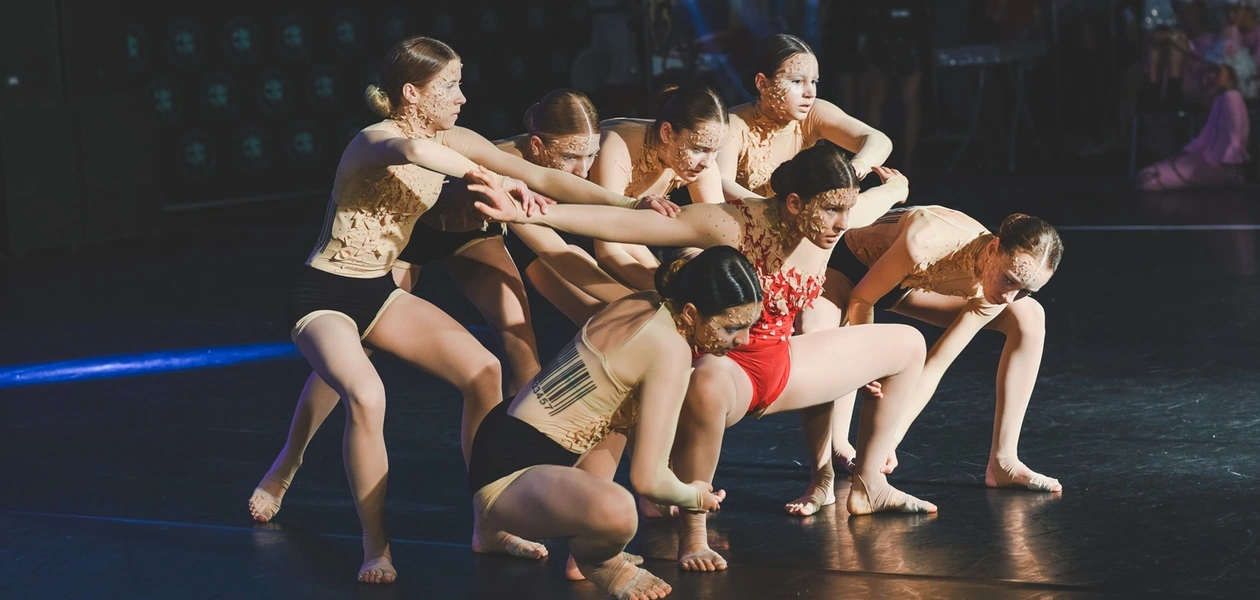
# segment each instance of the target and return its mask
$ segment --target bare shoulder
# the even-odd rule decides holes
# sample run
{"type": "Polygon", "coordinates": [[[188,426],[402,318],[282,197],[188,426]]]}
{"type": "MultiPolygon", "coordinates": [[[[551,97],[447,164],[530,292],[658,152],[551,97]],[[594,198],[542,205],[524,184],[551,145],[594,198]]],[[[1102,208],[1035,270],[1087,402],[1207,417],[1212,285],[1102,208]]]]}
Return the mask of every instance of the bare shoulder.
{"type": "Polygon", "coordinates": [[[524,133],[494,142],[495,146],[502,151],[513,155],[519,158],[525,158],[522,149],[528,142],[530,134],[524,133]]]}

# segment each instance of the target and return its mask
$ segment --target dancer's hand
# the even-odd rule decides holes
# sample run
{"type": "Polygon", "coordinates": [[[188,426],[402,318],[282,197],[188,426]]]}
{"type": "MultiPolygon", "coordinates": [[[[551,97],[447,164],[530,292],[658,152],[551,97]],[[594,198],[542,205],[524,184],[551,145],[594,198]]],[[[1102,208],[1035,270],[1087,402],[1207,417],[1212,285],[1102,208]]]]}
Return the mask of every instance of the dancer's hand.
{"type": "Polygon", "coordinates": [[[676,204],[669,200],[667,196],[661,195],[651,195],[640,198],[638,203],[634,209],[651,209],[667,217],[675,217],[680,209],[676,204]]]}
{"type": "Polygon", "coordinates": [[[908,178],[899,171],[894,168],[882,167],[875,167],[871,170],[879,176],[883,185],[904,185],[908,187],[909,183],[908,178]]]}
{"type": "Polygon", "coordinates": [[[490,220],[505,223],[530,223],[530,217],[525,212],[514,200],[510,195],[500,188],[480,183],[467,185],[468,191],[481,195],[484,201],[475,201],[473,206],[490,220]]]}
{"type": "Polygon", "coordinates": [[[881,382],[877,381],[874,381],[863,387],[870,398],[879,399],[883,397],[882,386],[881,382]]]}
{"type": "Polygon", "coordinates": [[[556,201],[530,190],[523,181],[508,177],[504,179],[503,189],[519,201],[527,217],[536,214],[546,214],[548,205],[555,205],[556,201]]]}
{"type": "Polygon", "coordinates": [[[715,493],[713,492],[712,485],[704,481],[697,480],[687,484],[699,491],[701,500],[700,507],[701,510],[710,512],[720,510],[721,501],[725,498],[725,493],[722,489],[715,493]]]}

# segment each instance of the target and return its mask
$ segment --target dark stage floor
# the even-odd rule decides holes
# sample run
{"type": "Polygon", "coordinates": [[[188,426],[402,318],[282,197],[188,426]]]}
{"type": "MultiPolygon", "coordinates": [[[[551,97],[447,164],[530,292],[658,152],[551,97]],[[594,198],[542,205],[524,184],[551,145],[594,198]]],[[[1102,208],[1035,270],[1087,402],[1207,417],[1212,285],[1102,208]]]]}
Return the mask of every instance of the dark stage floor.
{"type": "MultiPolygon", "coordinates": [[[[849,517],[839,504],[805,521],[785,516],[780,505],[803,490],[802,443],[794,414],[742,423],[728,433],[717,483],[732,495],[710,525],[712,541],[730,560],[729,572],[684,574],[674,566],[675,536],[665,522],[644,522],[632,548],[648,556],[647,567],[674,585],[673,598],[1077,598],[1175,595],[1253,597],[1260,593],[1260,442],[1256,442],[1260,352],[1257,228],[1195,228],[1200,225],[1260,224],[1260,193],[1252,190],[1137,196],[1113,184],[1072,176],[1018,178],[1004,174],[915,178],[911,201],[954,205],[993,226],[1009,211],[1037,213],[1063,228],[1067,251],[1058,276],[1038,295],[1050,315],[1046,360],[1024,431],[1021,456],[1031,466],[1064,482],[1062,497],[983,488],[1000,336],[984,335],[964,353],[903,445],[895,484],[940,506],[939,516],[849,517]]],[[[274,525],[253,526],[245,500],[279,448],[308,367],[294,359],[125,378],[0,389],[0,598],[602,598],[593,585],[564,581],[561,541],[545,563],[473,555],[468,548],[471,512],[457,441],[460,402],[454,390],[389,358],[378,359],[390,395],[386,431],[392,464],[388,510],[400,580],[383,588],[353,582],[360,559],[358,528],[340,459],[340,410],[319,433],[274,525]]],[[[282,320],[288,285],[314,239],[325,201],[314,199],[207,213],[170,215],[164,233],[150,239],[0,260],[0,365],[43,363],[84,357],[285,341],[282,320]]],[[[481,323],[438,268],[426,272],[422,292],[471,326],[481,323]]],[[[574,332],[550,307],[535,306],[545,356],[574,332]]]]}

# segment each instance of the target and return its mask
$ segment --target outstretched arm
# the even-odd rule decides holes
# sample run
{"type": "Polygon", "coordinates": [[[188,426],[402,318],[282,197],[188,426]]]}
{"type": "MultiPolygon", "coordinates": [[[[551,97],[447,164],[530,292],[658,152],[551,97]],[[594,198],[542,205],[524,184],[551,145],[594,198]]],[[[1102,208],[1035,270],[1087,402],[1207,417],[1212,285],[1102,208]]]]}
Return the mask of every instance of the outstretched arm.
{"type": "Polygon", "coordinates": [[[478,133],[458,127],[448,133],[447,140],[451,147],[478,164],[494,171],[523,181],[533,191],[566,203],[619,206],[627,208],[636,208],[640,201],[610,191],[591,182],[562,171],[538,166],[511,154],[500,150],[478,133]]]}
{"type": "Polygon", "coordinates": [[[846,315],[849,325],[858,325],[874,323],[874,305],[878,300],[898,286],[913,269],[914,261],[909,252],[904,233],[893,242],[892,246],[879,257],[850,293],[846,315]]]}
{"type": "Polygon", "coordinates": [[[475,162],[456,151],[430,140],[407,138],[388,131],[380,130],[364,130],[350,143],[350,150],[357,156],[361,166],[385,166],[414,164],[448,176],[462,177],[477,166],[475,162]]]}
{"type": "Polygon", "coordinates": [[[677,217],[671,218],[647,210],[627,210],[616,207],[560,205],[548,207],[546,214],[535,213],[527,216],[502,190],[494,190],[483,185],[470,185],[469,190],[481,194],[484,200],[476,203],[476,207],[492,220],[511,223],[540,224],[579,235],[612,242],[667,246],[688,246],[706,248],[718,245],[738,246],[741,226],[729,205],[692,205],[681,209],[677,217]]]}

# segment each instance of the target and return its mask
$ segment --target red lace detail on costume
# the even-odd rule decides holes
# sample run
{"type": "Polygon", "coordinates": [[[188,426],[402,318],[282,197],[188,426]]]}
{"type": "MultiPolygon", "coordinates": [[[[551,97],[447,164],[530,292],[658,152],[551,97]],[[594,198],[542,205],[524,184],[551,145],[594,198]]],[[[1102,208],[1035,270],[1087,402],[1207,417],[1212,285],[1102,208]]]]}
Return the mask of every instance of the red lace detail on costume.
{"type": "Polygon", "coordinates": [[[761,318],[751,328],[751,337],[755,340],[787,341],[794,331],[794,321],[799,311],[812,305],[813,300],[822,293],[823,276],[806,274],[793,267],[783,268],[785,259],[780,242],[778,223],[771,223],[769,228],[759,227],[746,204],[740,200],[732,200],[728,202],[740,211],[744,219],[740,250],[750,260],[757,272],[763,289],[764,298],[761,318]]]}

